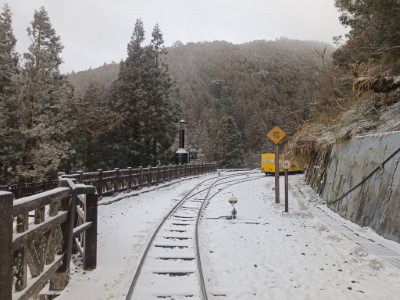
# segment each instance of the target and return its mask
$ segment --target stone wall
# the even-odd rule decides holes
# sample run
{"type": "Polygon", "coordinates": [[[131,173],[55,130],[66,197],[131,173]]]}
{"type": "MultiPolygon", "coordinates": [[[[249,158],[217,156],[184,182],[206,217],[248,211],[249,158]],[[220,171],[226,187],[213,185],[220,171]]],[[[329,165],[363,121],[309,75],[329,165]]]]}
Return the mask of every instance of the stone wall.
{"type": "Polygon", "coordinates": [[[400,243],[400,150],[400,132],[392,132],[390,133],[358,137],[344,143],[328,147],[319,156],[309,170],[306,179],[319,193],[330,208],[338,213],[343,217],[363,226],[369,226],[380,235],[400,243]],[[336,201],[343,195],[362,181],[377,168],[379,168],[364,183],[342,199],[336,201]],[[384,161],[396,151],[398,151],[392,158],[383,165],[384,161]]]}

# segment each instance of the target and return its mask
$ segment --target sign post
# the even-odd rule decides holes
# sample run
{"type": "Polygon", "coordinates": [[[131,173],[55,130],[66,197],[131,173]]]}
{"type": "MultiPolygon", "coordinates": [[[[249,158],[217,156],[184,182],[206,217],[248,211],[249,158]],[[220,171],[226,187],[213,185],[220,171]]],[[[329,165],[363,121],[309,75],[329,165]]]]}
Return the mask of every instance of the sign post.
{"type": "Polygon", "coordinates": [[[288,212],[289,208],[288,207],[288,170],[290,167],[290,162],[289,160],[285,160],[283,163],[283,165],[285,176],[285,212],[288,212]]]}
{"type": "Polygon", "coordinates": [[[278,126],[274,126],[267,134],[267,137],[276,145],[275,150],[275,203],[280,203],[279,194],[279,143],[286,135],[286,133],[280,128],[278,126]]]}

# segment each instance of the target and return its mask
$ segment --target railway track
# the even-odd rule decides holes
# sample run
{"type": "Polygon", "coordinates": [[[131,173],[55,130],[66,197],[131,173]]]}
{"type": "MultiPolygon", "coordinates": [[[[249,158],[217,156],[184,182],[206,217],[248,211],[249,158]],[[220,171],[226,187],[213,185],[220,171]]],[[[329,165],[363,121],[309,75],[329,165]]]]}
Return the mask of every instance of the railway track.
{"type": "Polygon", "coordinates": [[[185,299],[198,299],[207,300],[208,298],[201,262],[199,243],[198,229],[202,213],[208,202],[212,198],[224,189],[232,185],[251,180],[260,179],[262,175],[253,171],[218,176],[205,180],[197,185],[177,202],[160,224],[154,233],[141,259],[127,295],[126,299],[172,299],[176,300],[185,299]]]}

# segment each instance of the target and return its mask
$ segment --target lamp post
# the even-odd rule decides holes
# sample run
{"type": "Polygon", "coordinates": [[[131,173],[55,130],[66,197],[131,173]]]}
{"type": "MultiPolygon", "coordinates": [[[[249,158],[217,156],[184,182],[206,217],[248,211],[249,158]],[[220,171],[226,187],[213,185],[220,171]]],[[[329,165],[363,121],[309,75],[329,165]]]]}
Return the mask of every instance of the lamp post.
{"type": "Polygon", "coordinates": [[[180,129],[179,132],[179,148],[183,148],[184,150],[184,146],[185,138],[184,136],[185,132],[185,127],[186,121],[182,119],[179,122],[180,129]]]}
{"type": "Polygon", "coordinates": [[[179,130],[179,147],[175,154],[175,163],[178,164],[186,164],[188,161],[188,154],[186,150],[184,149],[185,137],[185,127],[186,121],[182,119],[179,122],[180,129],[179,130]]]}

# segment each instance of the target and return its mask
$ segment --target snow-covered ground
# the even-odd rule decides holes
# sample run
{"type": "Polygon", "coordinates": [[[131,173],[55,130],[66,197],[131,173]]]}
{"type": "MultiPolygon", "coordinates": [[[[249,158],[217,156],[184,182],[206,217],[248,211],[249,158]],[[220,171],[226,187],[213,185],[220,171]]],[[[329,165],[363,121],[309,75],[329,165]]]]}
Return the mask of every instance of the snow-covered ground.
{"type": "MultiPolygon", "coordinates": [[[[281,176],[281,203],[275,205],[274,178],[260,175],[259,179],[232,186],[222,191],[211,200],[206,209],[200,227],[200,251],[209,299],[325,299],[400,299],[400,270],[373,254],[335,230],[315,213],[318,205],[329,215],[349,227],[359,236],[373,237],[376,242],[384,244],[400,253],[400,246],[396,243],[385,240],[368,229],[359,227],[344,220],[326,208],[299,175],[289,176],[289,213],[284,213],[283,180],[281,176]],[[231,210],[228,200],[232,193],[240,201],[235,205],[239,215],[236,220],[228,220],[218,217],[229,215],[231,210]]],[[[204,179],[217,176],[217,173],[180,181],[163,186],[153,187],[134,192],[113,197],[104,198],[99,209],[98,263],[96,270],[85,272],[74,265],[69,285],[57,299],[124,299],[142,254],[152,234],[163,217],[182,195],[204,179]]]]}

